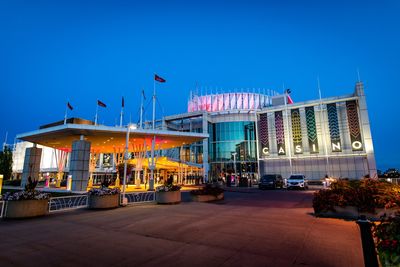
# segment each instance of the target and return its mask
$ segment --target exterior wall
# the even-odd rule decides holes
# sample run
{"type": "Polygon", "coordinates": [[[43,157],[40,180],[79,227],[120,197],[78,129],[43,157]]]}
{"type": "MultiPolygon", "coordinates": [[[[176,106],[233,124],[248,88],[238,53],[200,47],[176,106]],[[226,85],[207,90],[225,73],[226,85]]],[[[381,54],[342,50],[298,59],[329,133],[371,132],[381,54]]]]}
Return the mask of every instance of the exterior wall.
{"type": "Polygon", "coordinates": [[[31,177],[32,181],[34,180],[38,180],[39,176],[40,166],[41,157],[42,153],[42,149],[41,148],[33,147],[28,147],[30,148],[26,148],[22,176],[21,187],[25,186],[28,182],[28,178],[31,177]]]}
{"type": "MultiPolygon", "coordinates": [[[[57,167],[54,149],[53,148],[37,145],[37,147],[42,149],[42,154],[40,164],[40,172],[57,172],[57,167]]],[[[15,144],[13,155],[13,168],[12,168],[14,173],[22,173],[23,167],[26,148],[33,147],[33,143],[27,142],[20,142],[15,144]]]]}
{"type": "Polygon", "coordinates": [[[293,173],[303,173],[310,179],[320,179],[327,176],[358,179],[367,175],[374,177],[376,173],[376,169],[368,116],[363,88],[361,83],[357,83],[356,91],[354,95],[311,101],[284,106],[266,108],[258,114],[258,137],[260,174],[273,173],[281,174],[286,177],[293,173]],[[313,129],[310,117],[316,121],[313,129]],[[314,116],[310,116],[310,110],[314,111],[314,116]]]}

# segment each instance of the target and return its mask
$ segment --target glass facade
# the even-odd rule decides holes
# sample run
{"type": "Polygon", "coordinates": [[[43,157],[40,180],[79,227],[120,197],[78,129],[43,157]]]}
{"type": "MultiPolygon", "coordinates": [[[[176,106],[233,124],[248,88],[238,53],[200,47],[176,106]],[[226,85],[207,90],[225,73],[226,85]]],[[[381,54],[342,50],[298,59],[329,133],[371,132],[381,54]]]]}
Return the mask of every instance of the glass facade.
{"type": "Polygon", "coordinates": [[[225,172],[232,173],[235,171],[234,161],[236,161],[236,172],[242,176],[254,176],[257,172],[256,144],[255,123],[248,121],[237,121],[233,122],[225,122],[209,124],[208,129],[210,137],[209,138],[209,157],[211,177],[219,177],[220,174],[225,172]]]}

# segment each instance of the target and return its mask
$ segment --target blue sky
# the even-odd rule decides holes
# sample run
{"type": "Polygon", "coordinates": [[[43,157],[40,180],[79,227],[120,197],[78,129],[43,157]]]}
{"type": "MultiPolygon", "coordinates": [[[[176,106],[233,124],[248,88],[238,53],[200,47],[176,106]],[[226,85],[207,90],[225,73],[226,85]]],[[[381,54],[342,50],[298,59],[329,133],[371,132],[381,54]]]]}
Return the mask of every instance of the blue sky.
{"type": "MultiPolygon", "coordinates": [[[[96,100],[100,99],[108,105],[107,110],[101,110],[99,121],[113,126],[118,118],[121,96],[125,96],[127,118],[131,114],[133,123],[137,121],[141,90],[144,89],[149,99],[152,89],[154,72],[167,79],[167,83],[158,86],[158,97],[162,108],[158,108],[158,117],[184,112],[189,93],[196,85],[228,91],[233,88],[263,88],[282,91],[282,84],[291,88],[294,102],[318,98],[317,75],[320,79],[323,97],[352,93],[357,79],[357,67],[365,84],[378,168],[385,169],[391,166],[400,167],[400,145],[397,136],[400,131],[397,103],[400,93],[397,83],[400,66],[400,4],[396,1],[170,1],[0,1],[0,90],[2,98],[0,122],[0,137],[4,139],[5,131],[9,131],[9,142],[19,133],[37,129],[39,125],[63,119],[67,99],[75,106],[71,116],[93,119],[96,107],[96,100]]],[[[145,118],[151,119],[150,107],[145,118]]]]}

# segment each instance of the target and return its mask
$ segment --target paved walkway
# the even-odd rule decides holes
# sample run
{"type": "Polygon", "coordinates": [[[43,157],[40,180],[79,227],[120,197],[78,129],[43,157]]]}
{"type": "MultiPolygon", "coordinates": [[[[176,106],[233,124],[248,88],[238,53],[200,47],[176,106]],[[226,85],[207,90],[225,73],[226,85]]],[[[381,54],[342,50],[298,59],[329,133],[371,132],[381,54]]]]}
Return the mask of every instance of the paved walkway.
{"type": "Polygon", "coordinates": [[[226,200],[217,204],[184,202],[179,205],[149,205],[135,206],[103,211],[92,211],[84,210],[55,214],[45,217],[27,220],[9,220],[0,222],[0,266],[183,266],[329,266],[352,267],[363,266],[361,244],[358,229],[354,222],[340,220],[316,218],[311,215],[311,193],[292,191],[255,191],[248,193],[232,192],[226,193],[226,200]]]}

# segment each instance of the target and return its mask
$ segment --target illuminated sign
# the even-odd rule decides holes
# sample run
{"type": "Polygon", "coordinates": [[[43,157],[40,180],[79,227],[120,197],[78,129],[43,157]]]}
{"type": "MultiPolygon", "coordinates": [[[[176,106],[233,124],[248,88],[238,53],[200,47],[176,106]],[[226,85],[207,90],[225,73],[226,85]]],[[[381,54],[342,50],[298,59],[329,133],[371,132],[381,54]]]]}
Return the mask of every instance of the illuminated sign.
{"type": "Polygon", "coordinates": [[[347,101],[346,103],[346,107],[348,123],[350,136],[352,150],[355,151],[362,151],[363,149],[362,139],[361,136],[360,125],[358,116],[357,103],[354,99],[353,101],[347,101]]]}
{"type": "Polygon", "coordinates": [[[276,139],[277,145],[278,155],[286,155],[285,146],[285,139],[284,128],[282,111],[276,111],[275,114],[275,123],[276,135],[276,139]]]}
{"type": "Polygon", "coordinates": [[[293,109],[292,108],[291,113],[292,134],[292,135],[294,151],[294,154],[302,154],[303,152],[302,135],[301,128],[300,113],[299,109],[293,109]]]}
{"type": "Polygon", "coordinates": [[[340,133],[337,111],[336,103],[330,103],[332,104],[327,104],[328,120],[330,134],[331,142],[331,146],[332,152],[341,152],[342,150],[341,146],[340,133]]]}
{"type": "Polygon", "coordinates": [[[314,107],[306,107],[305,109],[307,132],[308,141],[310,152],[311,154],[319,153],[318,140],[316,125],[314,107]]]}
{"type": "Polygon", "coordinates": [[[269,144],[268,125],[268,114],[266,113],[262,113],[264,114],[260,114],[259,124],[258,128],[259,132],[259,140],[260,142],[262,155],[269,155],[269,144]]]}

